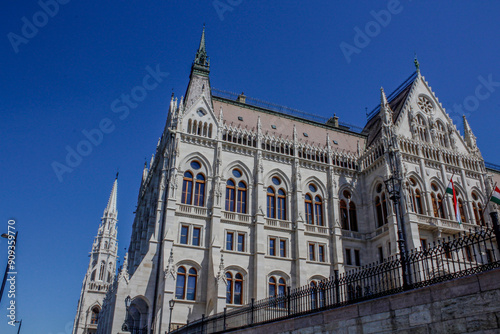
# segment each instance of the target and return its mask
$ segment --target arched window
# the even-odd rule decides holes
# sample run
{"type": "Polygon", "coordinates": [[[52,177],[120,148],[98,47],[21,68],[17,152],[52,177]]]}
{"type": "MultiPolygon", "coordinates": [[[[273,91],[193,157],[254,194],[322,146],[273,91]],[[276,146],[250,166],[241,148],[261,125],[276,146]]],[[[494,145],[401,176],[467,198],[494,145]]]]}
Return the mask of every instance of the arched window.
{"type": "Polygon", "coordinates": [[[407,183],[407,187],[409,194],[410,198],[409,203],[411,207],[411,210],[416,213],[421,214],[423,213],[422,201],[421,192],[418,187],[417,181],[413,178],[410,178],[409,183],[407,183]]]}
{"type": "Polygon", "coordinates": [[[318,195],[316,196],[315,197],[314,207],[315,209],[315,220],[317,225],[322,226],[324,225],[323,216],[323,205],[321,197],[318,195]]]}
{"type": "Polygon", "coordinates": [[[268,187],[267,190],[267,216],[270,218],[275,218],[276,214],[276,202],[275,191],[273,187],[268,187]]]}
{"type": "Polygon", "coordinates": [[[286,194],[284,190],[283,189],[279,189],[278,191],[277,210],[277,218],[281,220],[286,220],[286,194]]]}
{"type": "Polygon", "coordinates": [[[184,299],[185,297],[185,291],[186,275],[186,271],[184,267],[179,267],[177,271],[176,288],[176,299],[184,299]]]}
{"type": "Polygon", "coordinates": [[[461,217],[462,224],[463,223],[467,222],[466,221],[466,219],[464,207],[462,199],[459,198],[458,200],[459,210],[461,217]]]}
{"type": "Polygon", "coordinates": [[[341,200],[340,203],[340,213],[341,223],[342,229],[347,230],[349,230],[348,214],[346,202],[343,200],[341,200]]]}
{"type": "Polygon", "coordinates": [[[197,270],[191,267],[186,273],[186,267],[182,266],[177,269],[176,292],[175,298],[178,299],[195,300],[196,295],[197,281],[197,270]]]}
{"type": "Polygon", "coordinates": [[[421,115],[417,115],[416,118],[417,121],[416,128],[418,132],[419,139],[422,141],[427,142],[428,135],[427,134],[427,127],[425,121],[421,115]]]}
{"type": "Polygon", "coordinates": [[[311,195],[310,194],[306,194],[305,197],[305,216],[306,224],[314,224],[313,208],[313,204],[311,195]]]}
{"type": "Polygon", "coordinates": [[[104,277],[105,269],[105,263],[106,262],[102,261],[100,266],[99,279],[100,280],[102,281],[104,277]]]}
{"type": "Polygon", "coordinates": [[[436,130],[437,138],[438,140],[440,145],[444,147],[448,147],[448,140],[445,126],[444,125],[441,121],[437,121],[436,124],[436,130]]]}
{"type": "Polygon", "coordinates": [[[95,325],[97,325],[99,316],[99,312],[100,312],[99,308],[96,306],[94,306],[91,311],[91,319],[90,324],[95,325]]]}
{"type": "Polygon", "coordinates": [[[233,278],[232,273],[228,272],[226,274],[227,283],[228,282],[226,290],[226,303],[230,304],[243,305],[243,277],[240,273],[236,273],[233,278]]]}
{"type": "Polygon", "coordinates": [[[350,230],[352,231],[356,231],[357,233],[358,229],[357,220],[356,207],[354,202],[350,201],[349,206],[349,216],[350,230]]]}
{"type": "Polygon", "coordinates": [[[225,207],[226,211],[235,211],[235,184],[233,180],[229,179],[226,184],[226,203],[225,207]]]}
{"type": "Polygon", "coordinates": [[[286,294],[286,282],[284,278],[280,277],[271,276],[269,279],[269,296],[271,297],[275,296],[284,295],[286,294]]]}
{"type": "Polygon", "coordinates": [[[237,209],[236,211],[240,213],[246,213],[247,211],[247,187],[245,183],[246,182],[241,181],[238,183],[237,196],[237,209]]]}
{"type": "Polygon", "coordinates": [[[480,199],[476,193],[472,193],[472,203],[476,224],[479,225],[485,226],[484,214],[480,199]]]}
{"type": "Polygon", "coordinates": [[[244,177],[240,169],[234,168],[232,171],[232,178],[227,180],[226,187],[226,203],[225,210],[228,211],[242,213],[247,213],[248,201],[247,190],[247,183],[241,179],[244,177]]]}
{"type": "Polygon", "coordinates": [[[275,278],[274,277],[270,277],[269,280],[269,297],[272,297],[277,295],[277,283],[275,278]]]}
{"type": "Polygon", "coordinates": [[[342,194],[342,198],[340,201],[340,211],[341,223],[342,229],[354,231],[358,231],[357,220],[356,207],[355,203],[351,199],[351,194],[348,190],[344,190],[342,194]]]}
{"type": "Polygon", "coordinates": [[[92,274],[91,275],[91,281],[95,281],[96,271],[97,270],[93,270],[92,274]]]}
{"type": "Polygon", "coordinates": [[[381,202],[380,197],[377,196],[375,199],[375,203],[377,216],[377,227],[380,227],[384,225],[383,215],[382,210],[382,206],[381,202]]]}
{"type": "Polygon", "coordinates": [[[439,211],[439,215],[441,218],[445,218],[445,216],[443,208],[444,202],[443,204],[443,199],[441,194],[438,194],[437,197],[437,202],[439,211]]]}
{"type": "Polygon", "coordinates": [[[388,222],[388,214],[387,201],[385,192],[383,192],[383,189],[382,184],[378,184],[376,188],[376,191],[378,195],[375,197],[375,206],[377,218],[377,227],[381,227],[382,226],[388,222]]]}
{"type": "Polygon", "coordinates": [[[194,194],[194,205],[197,206],[204,206],[205,188],[205,177],[203,174],[199,173],[196,177],[195,191],[194,194]]]}
{"type": "Polygon", "coordinates": [[[187,171],[184,174],[181,203],[184,204],[189,204],[189,206],[192,202],[192,198],[193,180],[193,175],[191,172],[187,171]]]}

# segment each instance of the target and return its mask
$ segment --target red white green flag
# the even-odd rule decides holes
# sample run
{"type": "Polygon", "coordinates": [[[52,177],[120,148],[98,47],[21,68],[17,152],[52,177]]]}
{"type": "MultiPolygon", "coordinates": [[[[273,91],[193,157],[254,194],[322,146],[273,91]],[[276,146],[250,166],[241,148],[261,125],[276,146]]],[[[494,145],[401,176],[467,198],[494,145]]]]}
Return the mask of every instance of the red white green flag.
{"type": "Polygon", "coordinates": [[[495,203],[500,205],[500,190],[496,185],[495,188],[492,194],[490,201],[491,201],[495,203]]]}
{"type": "MultiPolygon", "coordinates": [[[[458,203],[455,188],[454,190],[454,186],[452,178],[451,178],[448,186],[446,190],[446,193],[453,195],[453,201],[455,213],[455,216],[458,223],[461,224],[461,217],[458,203]]],[[[500,202],[500,196],[499,198],[499,204],[500,202]]]]}

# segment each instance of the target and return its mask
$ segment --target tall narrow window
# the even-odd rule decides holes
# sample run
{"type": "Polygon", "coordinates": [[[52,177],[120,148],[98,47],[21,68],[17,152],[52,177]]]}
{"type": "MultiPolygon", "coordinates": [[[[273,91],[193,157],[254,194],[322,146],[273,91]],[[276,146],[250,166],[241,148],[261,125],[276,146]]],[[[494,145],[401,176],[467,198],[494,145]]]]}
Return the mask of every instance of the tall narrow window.
{"type": "Polygon", "coordinates": [[[275,191],[272,187],[268,187],[267,190],[267,216],[270,218],[275,218],[276,216],[275,206],[276,207],[275,191]]]}
{"type": "Polygon", "coordinates": [[[439,215],[441,218],[445,218],[444,210],[443,205],[443,200],[441,194],[438,194],[437,196],[437,200],[439,215]]]}
{"type": "Polygon", "coordinates": [[[388,213],[387,202],[385,193],[382,193],[382,209],[384,221],[384,224],[386,224],[388,219],[388,213]]]}
{"type": "Polygon", "coordinates": [[[357,218],[356,211],[356,207],[354,202],[350,201],[349,204],[349,222],[350,230],[353,231],[358,231],[357,218]]]}
{"type": "Polygon", "coordinates": [[[342,229],[347,230],[349,230],[348,215],[346,202],[343,200],[341,200],[340,203],[340,216],[342,229]]]}
{"type": "Polygon", "coordinates": [[[351,249],[347,248],[345,248],[345,261],[346,265],[352,265],[351,249]]]}
{"type": "Polygon", "coordinates": [[[183,244],[188,244],[189,236],[189,226],[185,225],[182,225],[181,228],[181,232],[180,243],[183,244]]]}
{"type": "Polygon", "coordinates": [[[314,224],[313,211],[312,197],[308,194],[306,194],[305,197],[305,209],[306,223],[309,224],[314,224]]]}
{"type": "Polygon", "coordinates": [[[320,196],[315,196],[315,201],[314,205],[315,209],[315,216],[316,224],[320,226],[322,226],[324,225],[323,218],[323,207],[322,200],[320,196]]]}
{"type": "Polygon", "coordinates": [[[316,261],[315,246],[315,244],[313,243],[309,243],[309,260],[312,261],[316,261]]]}
{"type": "Polygon", "coordinates": [[[434,214],[435,217],[439,217],[438,205],[436,197],[434,193],[431,193],[431,198],[434,214]]]}
{"type": "Polygon", "coordinates": [[[247,211],[247,188],[245,182],[241,181],[238,183],[237,196],[237,212],[242,213],[246,213],[247,211]]]}
{"type": "Polygon", "coordinates": [[[193,179],[193,175],[191,172],[187,171],[184,174],[183,184],[182,195],[181,203],[186,204],[192,204],[192,199],[193,179]]]}
{"type": "Polygon", "coordinates": [[[466,219],[464,207],[462,199],[458,199],[459,210],[461,217],[462,224],[463,223],[467,222],[466,221],[466,219]]]}
{"type": "Polygon", "coordinates": [[[318,258],[319,262],[325,262],[325,246],[323,245],[319,245],[318,248],[318,258]]]}
{"type": "Polygon", "coordinates": [[[95,307],[92,308],[91,321],[90,323],[93,325],[97,325],[99,316],[99,308],[95,306],[95,307]]]}
{"type": "Polygon", "coordinates": [[[483,209],[481,203],[478,203],[478,211],[480,218],[479,222],[478,220],[478,225],[480,221],[480,223],[482,226],[486,226],[486,223],[485,222],[483,209]]]}
{"type": "Polygon", "coordinates": [[[228,304],[232,304],[233,302],[233,278],[231,273],[227,271],[226,276],[227,285],[226,288],[226,303],[228,304]]]}
{"type": "Polygon", "coordinates": [[[275,256],[276,254],[276,239],[274,238],[270,238],[269,241],[269,255],[271,256],[275,256]]]}
{"type": "Polygon", "coordinates": [[[226,239],[226,250],[233,250],[234,248],[234,233],[232,232],[227,232],[226,239]]]}
{"type": "Polygon", "coordinates": [[[376,211],[377,215],[377,227],[380,227],[384,225],[382,209],[382,205],[379,197],[377,196],[375,200],[376,211]]]}
{"type": "Polygon", "coordinates": [[[226,201],[225,210],[228,211],[234,211],[235,209],[235,184],[233,180],[229,179],[227,182],[226,189],[226,201]]]}
{"type": "Polygon", "coordinates": [[[286,240],[282,239],[280,239],[280,257],[286,257],[286,240]]]}
{"type": "Polygon", "coordinates": [[[199,173],[196,177],[195,191],[194,196],[194,205],[197,206],[204,206],[205,185],[205,178],[203,174],[199,173]]]}
{"type": "Polygon", "coordinates": [[[269,280],[269,296],[272,297],[277,295],[277,288],[276,279],[274,277],[270,277],[269,280]]]}
{"type": "Polygon", "coordinates": [[[286,291],[286,283],[284,279],[282,278],[280,278],[278,282],[278,295],[285,295],[286,291]]]}
{"type": "Polygon", "coordinates": [[[184,299],[185,295],[185,289],[186,275],[186,271],[184,267],[179,267],[177,271],[176,288],[176,299],[184,299]]]}
{"type": "Polygon", "coordinates": [[[286,195],[284,190],[283,189],[279,189],[278,192],[277,214],[278,212],[277,218],[281,220],[286,220],[286,195]]]}
{"type": "Polygon", "coordinates": [[[237,250],[240,252],[244,252],[245,250],[245,234],[241,233],[238,234],[238,239],[237,250]]]}
{"type": "Polygon", "coordinates": [[[192,245],[196,246],[200,246],[200,242],[201,228],[197,227],[196,227],[194,228],[193,229],[193,234],[192,245]]]}
{"type": "Polygon", "coordinates": [[[99,276],[99,280],[101,280],[102,281],[104,277],[105,269],[105,265],[104,260],[102,263],[101,261],[99,276]]]}
{"type": "Polygon", "coordinates": [[[235,275],[234,286],[234,298],[233,303],[238,305],[242,305],[243,303],[243,279],[242,274],[238,273],[235,275]]]}
{"type": "Polygon", "coordinates": [[[361,265],[360,262],[361,262],[360,259],[360,251],[359,249],[355,249],[354,252],[354,256],[355,264],[356,266],[360,266],[361,265]]]}
{"type": "Polygon", "coordinates": [[[423,213],[421,194],[420,190],[418,189],[416,189],[415,192],[415,199],[416,213],[421,214],[423,213]]]}
{"type": "Polygon", "coordinates": [[[195,268],[190,268],[189,270],[187,286],[186,299],[189,300],[195,300],[196,291],[197,279],[197,272],[195,268]]]}

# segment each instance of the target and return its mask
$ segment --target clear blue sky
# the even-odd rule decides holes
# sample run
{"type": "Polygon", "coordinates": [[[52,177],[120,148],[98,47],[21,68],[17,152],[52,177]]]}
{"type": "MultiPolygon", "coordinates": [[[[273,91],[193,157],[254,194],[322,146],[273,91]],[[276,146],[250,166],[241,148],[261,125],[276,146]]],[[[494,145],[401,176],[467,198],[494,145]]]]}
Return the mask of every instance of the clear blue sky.
{"type": "MultiPolygon", "coordinates": [[[[455,120],[462,119],[457,105],[467,105],[470,123],[486,161],[500,163],[498,151],[500,110],[499,22],[500,2],[494,1],[379,1],[232,1],[224,13],[217,12],[212,1],[63,1],[56,14],[54,6],[49,6],[53,16],[39,14],[42,8],[37,1],[19,0],[4,2],[0,23],[0,116],[1,149],[0,232],[6,231],[8,218],[16,218],[19,234],[17,297],[18,317],[23,319],[22,333],[70,333],[90,249],[109,195],[116,170],[120,171],[118,194],[120,257],[128,245],[144,159],[149,161],[165,123],[171,93],[181,96],[185,92],[191,63],[199,42],[202,25],[206,23],[207,50],[211,59],[211,82],[213,86],[329,117],[336,113],[342,121],[364,126],[366,107],[369,111],[379,103],[379,87],[392,91],[414,71],[413,56],[417,52],[422,72],[446,109],[455,120]],[[65,163],[67,146],[75,149],[85,137],[82,131],[96,129],[105,117],[113,121],[114,131],[106,134],[99,145],[59,181],[52,167],[54,161],[65,163]],[[142,84],[148,66],[170,74],[125,116],[112,112],[112,102],[142,84]],[[493,81],[489,91],[480,90],[481,100],[475,96],[482,79],[493,81]],[[357,27],[372,37],[355,39],[357,27]],[[26,22],[33,23],[34,15],[38,31],[30,30],[26,22]],[[344,55],[341,46],[350,45],[350,57],[344,55]],[[375,16],[383,9],[391,15],[377,15],[381,23],[375,23],[375,16]]],[[[6,296],[0,307],[0,333],[10,334],[17,331],[6,324],[6,296]]],[[[6,239],[0,239],[0,271],[5,267],[7,249],[6,239]]]]}

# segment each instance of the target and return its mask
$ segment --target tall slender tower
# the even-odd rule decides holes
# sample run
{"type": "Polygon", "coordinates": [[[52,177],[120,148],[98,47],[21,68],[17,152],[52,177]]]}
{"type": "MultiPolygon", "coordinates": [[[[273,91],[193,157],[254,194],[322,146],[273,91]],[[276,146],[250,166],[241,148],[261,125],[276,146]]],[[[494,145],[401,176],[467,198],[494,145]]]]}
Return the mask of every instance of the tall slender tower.
{"type": "Polygon", "coordinates": [[[90,259],[88,268],[85,276],[83,280],[82,287],[74,323],[73,334],[81,334],[96,333],[97,329],[97,322],[102,306],[104,298],[115,277],[118,245],[117,238],[117,182],[118,174],[117,174],[112,190],[99,227],[97,235],[94,240],[90,254],[90,259]]]}

